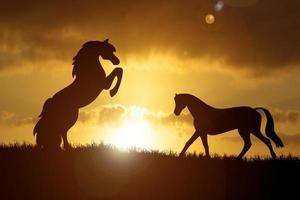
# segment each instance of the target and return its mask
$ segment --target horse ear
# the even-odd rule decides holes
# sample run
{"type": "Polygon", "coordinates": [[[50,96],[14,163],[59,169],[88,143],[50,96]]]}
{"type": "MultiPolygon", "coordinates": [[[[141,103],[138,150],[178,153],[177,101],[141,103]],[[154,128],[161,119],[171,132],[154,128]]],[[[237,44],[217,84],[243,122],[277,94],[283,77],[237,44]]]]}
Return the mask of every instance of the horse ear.
{"type": "Polygon", "coordinates": [[[103,41],[106,43],[108,43],[109,39],[107,39],[103,41]]]}

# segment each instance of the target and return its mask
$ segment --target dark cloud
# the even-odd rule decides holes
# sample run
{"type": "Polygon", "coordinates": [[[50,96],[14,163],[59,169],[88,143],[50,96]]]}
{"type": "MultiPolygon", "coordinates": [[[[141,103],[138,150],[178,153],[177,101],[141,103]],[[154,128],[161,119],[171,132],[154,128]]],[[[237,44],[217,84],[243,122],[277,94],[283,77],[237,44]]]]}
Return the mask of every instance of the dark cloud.
{"type": "Polygon", "coordinates": [[[299,66],[300,56],[300,14],[299,10],[300,1],[296,0],[283,1],[279,0],[270,1],[266,0],[227,0],[222,11],[218,12],[214,11],[213,0],[192,0],[188,1],[174,0],[154,0],[150,1],[142,0],[108,0],[76,1],[72,0],[58,1],[37,1],[33,0],[25,1],[1,1],[0,14],[0,69],[13,67],[36,62],[41,65],[48,59],[54,59],[64,61],[70,61],[82,43],[87,40],[111,38],[113,43],[118,47],[119,55],[125,56],[130,53],[145,53],[150,49],[172,52],[179,58],[208,58],[212,60],[220,59],[231,67],[251,69],[258,74],[265,74],[277,69],[299,66]],[[204,16],[209,13],[215,14],[216,23],[210,26],[204,23],[204,16]]]}

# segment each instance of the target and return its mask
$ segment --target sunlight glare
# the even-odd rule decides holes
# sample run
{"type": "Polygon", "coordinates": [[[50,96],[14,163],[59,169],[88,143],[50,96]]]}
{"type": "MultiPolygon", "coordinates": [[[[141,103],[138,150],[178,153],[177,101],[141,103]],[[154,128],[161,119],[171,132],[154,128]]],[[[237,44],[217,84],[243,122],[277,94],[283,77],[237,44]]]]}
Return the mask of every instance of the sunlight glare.
{"type": "Polygon", "coordinates": [[[113,145],[114,145],[121,150],[127,150],[133,148],[149,149],[151,144],[151,129],[149,123],[143,118],[144,112],[141,108],[135,106],[131,106],[133,107],[130,107],[129,116],[125,119],[124,120],[120,128],[116,129],[113,137],[112,140],[113,145]]]}

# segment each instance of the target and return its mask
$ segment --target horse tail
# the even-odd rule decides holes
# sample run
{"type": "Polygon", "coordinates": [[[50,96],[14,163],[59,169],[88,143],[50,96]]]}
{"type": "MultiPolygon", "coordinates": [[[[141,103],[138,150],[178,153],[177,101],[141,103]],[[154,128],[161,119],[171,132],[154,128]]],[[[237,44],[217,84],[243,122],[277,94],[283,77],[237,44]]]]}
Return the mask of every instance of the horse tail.
{"type": "Polygon", "coordinates": [[[52,106],[50,105],[52,105],[52,101],[53,99],[52,98],[48,98],[44,104],[43,107],[42,111],[39,116],[40,117],[44,116],[44,115],[50,111],[52,106]]]}
{"type": "MultiPolygon", "coordinates": [[[[51,110],[52,104],[52,98],[48,98],[45,102],[43,106],[43,108],[41,112],[38,117],[42,118],[44,116],[51,110]]],[[[40,133],[40,129],[42,125],[41,124],[41,118],[34,127],[33,132],[34,137],[39,131],[40,133]]]]}
{"type": "Polygon", "coordinates": [[[259,109],[263,111],[264,111],[265,115],[266,115],[267,121],[266,125],[265,130],[266,135],[276,144],[276,147],[283,147],[284,145],[281,139],[279,138],[274,129],[274,122],[271,114],[267,109],[260,107],[256,108],[253,109],[257,110],[259,109]]]}
{"type": "Polygon", "coordinates": [[[35,126],[34,125],[33,133],[34,137],[39,131],[40,122],[39,120],[35,126]]]}

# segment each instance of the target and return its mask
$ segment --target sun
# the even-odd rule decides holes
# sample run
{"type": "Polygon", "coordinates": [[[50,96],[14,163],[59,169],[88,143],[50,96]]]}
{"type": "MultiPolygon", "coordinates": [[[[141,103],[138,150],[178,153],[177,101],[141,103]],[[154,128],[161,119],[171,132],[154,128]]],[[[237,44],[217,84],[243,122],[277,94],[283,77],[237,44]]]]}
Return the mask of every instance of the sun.
{"type": "Polygon", "coordinates": [[[143,110],[138,107],[132,107],[129,109],[130,113],[123,121],[121,126],[115,130],[113,136],[112,141],[111,141],[113,145],[122,150],[127,150],[132,148],[149,149],[151,144],[151,133],[152,131],[150,126],[148,122],[144,119],[143,114],[144,116],[143,110]]]}
{"type": "Polygon", "coordinates": [[[126,150],[132,148],[143,148],[147,149],[149,145],[149,141],[148,141],[150,129],[148,123],[144,121],[135,122],[130,120],[126,120],[123,125],[118,130],[117,128],[117,133],[114,135],[113,144],[117,147],[122,150],[126,150]]]}

